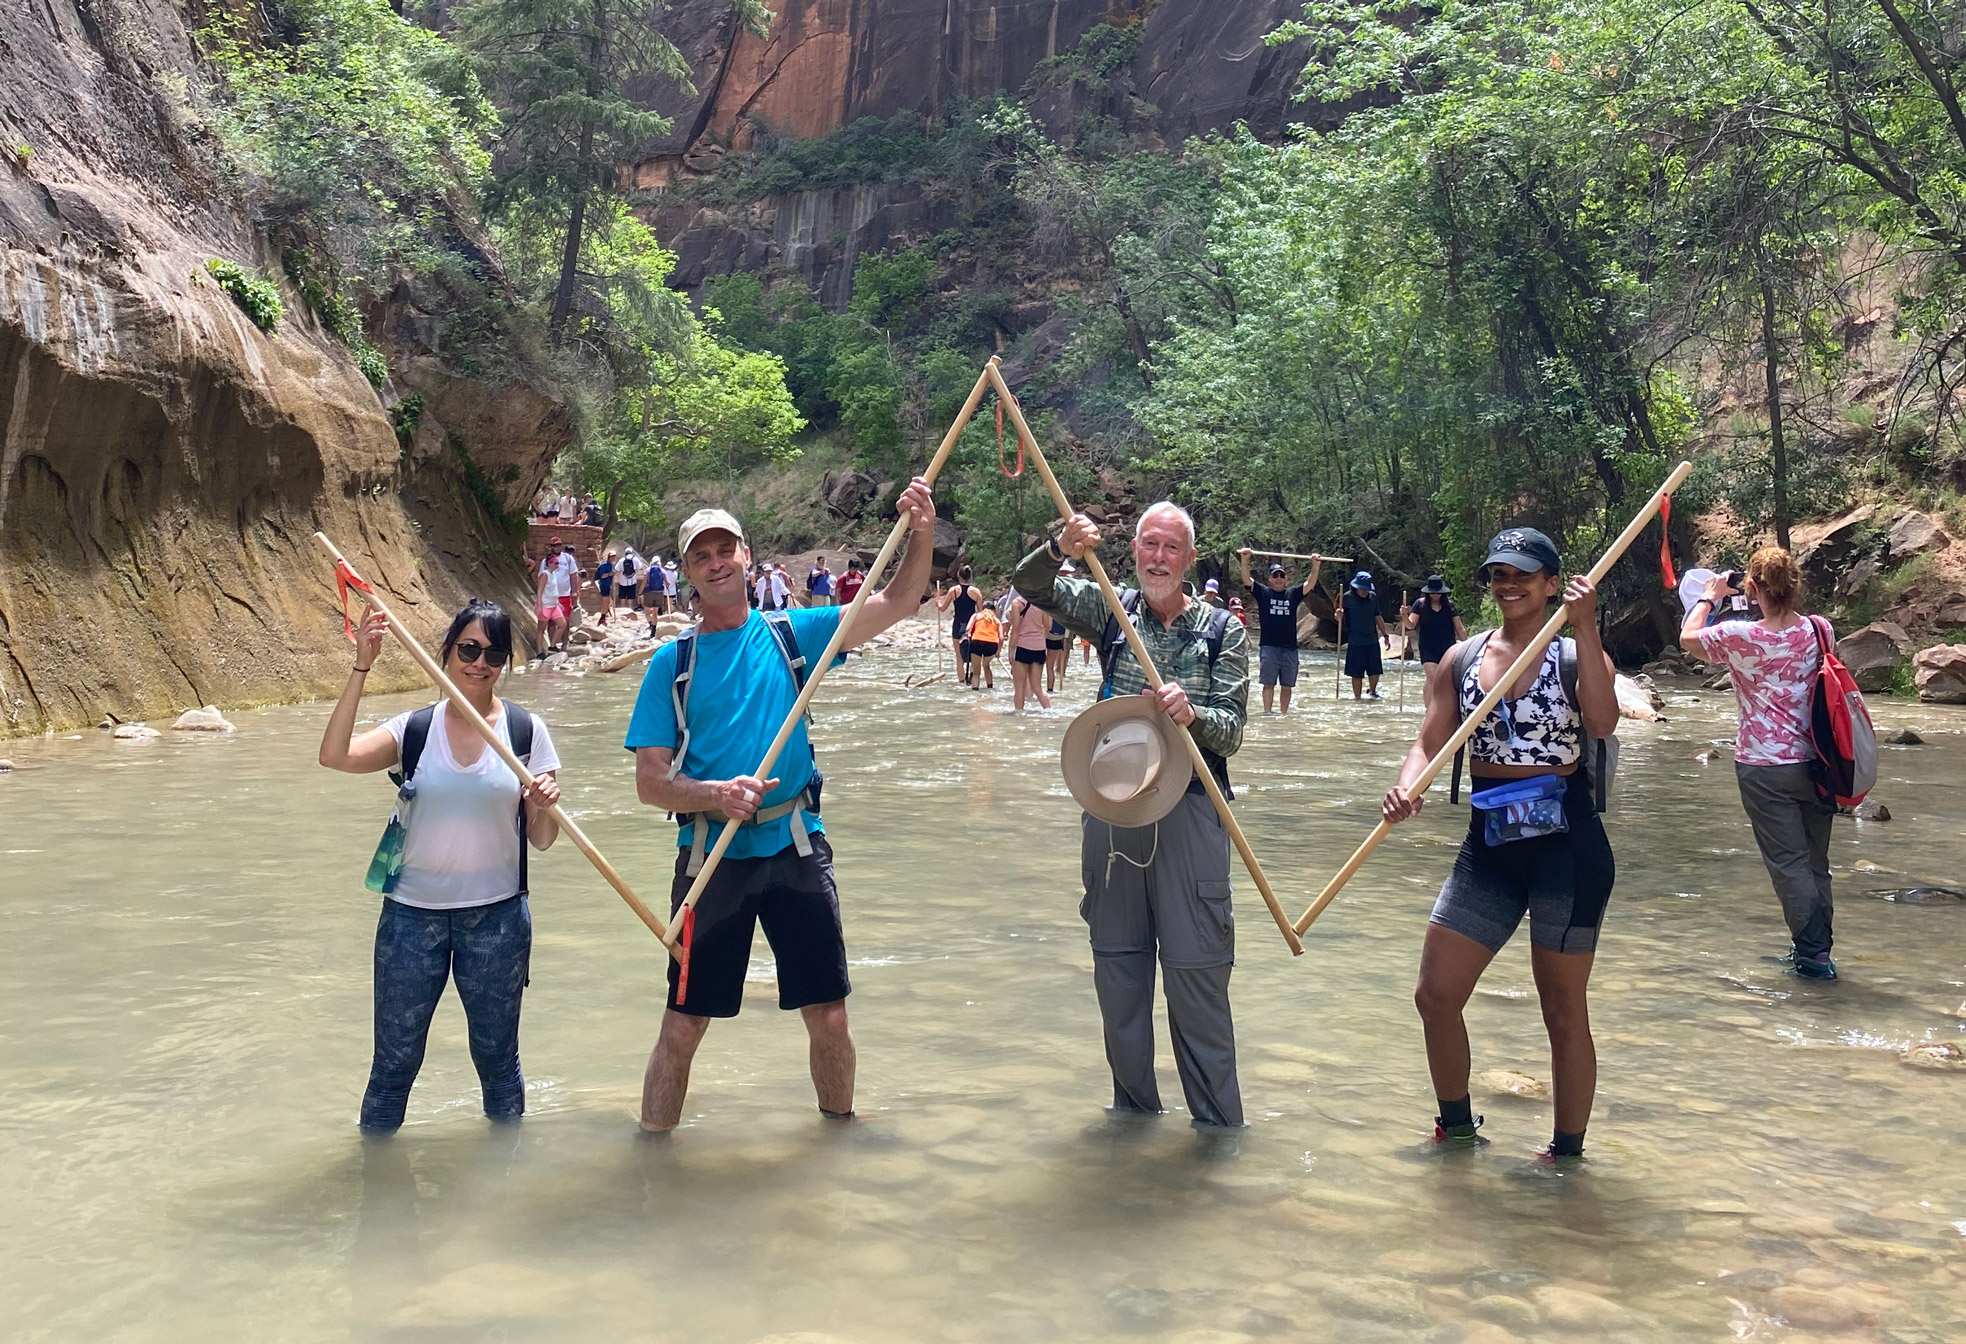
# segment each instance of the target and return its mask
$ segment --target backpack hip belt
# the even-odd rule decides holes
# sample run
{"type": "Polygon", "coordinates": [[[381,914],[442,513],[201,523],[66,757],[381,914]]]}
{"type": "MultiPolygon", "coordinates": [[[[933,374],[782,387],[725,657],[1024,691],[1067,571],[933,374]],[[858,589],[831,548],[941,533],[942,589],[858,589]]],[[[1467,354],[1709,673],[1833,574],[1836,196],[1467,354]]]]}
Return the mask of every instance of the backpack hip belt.
{"type": "MultiPolygon", "coordinates": [[[[793,819],[792,831],[793,845],[800,857],[808,857],[813,853],[806,824],[812,789],[808,788],[789,801],[756,811],[750,818],[734,823],[741,827],[753,827],[770,823],[789,816],[793,819]]],[[[676,820],[692,828],[692,844],[685,875],[694,878],[705,864],[710,823],[732,824],[732,819],[720,810],[711,809],[697,813],[677,814],[676,820]]]]}

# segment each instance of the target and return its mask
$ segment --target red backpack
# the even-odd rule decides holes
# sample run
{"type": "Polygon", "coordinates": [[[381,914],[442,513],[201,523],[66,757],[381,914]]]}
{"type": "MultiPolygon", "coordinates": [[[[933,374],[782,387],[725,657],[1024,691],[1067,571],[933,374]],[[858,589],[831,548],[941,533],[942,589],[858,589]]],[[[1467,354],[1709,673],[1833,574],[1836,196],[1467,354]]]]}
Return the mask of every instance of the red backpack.
{"type": "Polygon", "coordinates": [[[1859,804],[1875,784],[1877,757],[1875,732],[1865,702],[1850,673],[1834,652],[1831,629],[1824,617],[1809,617],[1819,643],[1821,663],[1811,695],[1811,736],[1818,758],[1810,771],[1819,797],[1842,808],[1859,804]]]}

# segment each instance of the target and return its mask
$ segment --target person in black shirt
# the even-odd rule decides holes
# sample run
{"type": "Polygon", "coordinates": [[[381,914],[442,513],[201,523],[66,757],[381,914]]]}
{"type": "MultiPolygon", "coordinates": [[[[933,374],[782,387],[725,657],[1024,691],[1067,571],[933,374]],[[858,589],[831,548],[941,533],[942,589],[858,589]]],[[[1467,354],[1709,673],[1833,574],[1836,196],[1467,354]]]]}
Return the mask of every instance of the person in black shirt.
{"type": "Polygon", "coordinates": [[[1420,596],[1404,617],[1404,626],[1417,632],[1427,704],[1431,705],[1433,665],[1441,662],[1454,644],[1467,638],[1465,627],[1448,595],[1451,590],[1439,573],[1429,575],[1420,592],[1420,596]]]}
{"type": "Polygon", "coordinates": [[[1287,573],[1282,563],[1271,563],[1265,586],[1258,587],[1252,582],[1250,569],[1251,549],[1243,548],[1239,553],[1241,582],[1251,590],[1259,619],[1259,666],[1264,713],[1270,713],[1277,686],[1281,686],[1281,712],[1288,713],[1299,673],[1298,634],[1298,612],[1307,588],[1315,587],[1322,559],[1313,553],[1309,574],[1302,584],[1287,586],[1287,573]]]}
{"type": "Polygon", "coordinates": [[[1344,672],[1351,679],[1355,701],[1366,697],[1379,700],[1378,684],[1383,671],[1381,644],[1389,645],[1390,628],[1380,613],[1374,583],[1369,571],[1359,570],[1342,598],[1343,631],[1346,646],[1344,672]],[[1369,678],[1369,689],[1362,695],[1362,683],[1369,678]]]}

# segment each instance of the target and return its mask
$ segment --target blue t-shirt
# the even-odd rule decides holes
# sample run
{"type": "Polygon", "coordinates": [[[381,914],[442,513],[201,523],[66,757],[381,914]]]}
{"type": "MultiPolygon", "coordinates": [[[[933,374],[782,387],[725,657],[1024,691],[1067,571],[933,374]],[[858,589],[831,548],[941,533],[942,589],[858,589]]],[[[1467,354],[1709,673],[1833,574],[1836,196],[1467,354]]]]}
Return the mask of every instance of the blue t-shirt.
{"type": "MultiPolygon", "coordinates": [[[[729,779],[754,772],[797,697],[796,683],[764,615],[754,610],[739,629],[698,635],[687,704],[691,734],[680,775],[697,780],[729,779]]],[[[625,739],[626,748],[674,747],[679,739],[672,696],[677,654],[674,640],[654,652],[644,676],[625,739]]],[[[803,718],[796,726],[772,771],[780,782],[760,804],[760,811],[792,799],[811,782],[812,754],[803,718]]],[[[810,674],[838,626],[843,608],[817,607],[787,612],[810,674]]],[[[790,815],[760,825],[741,827],[726,854],[733,859],[769,857],[792,845],[790,815]]],[[[714,846],[723,824],[711,822],[706,843],[714,846]]],[[[678,846],[689,847],[694,828],[679,830],[678,846]]],[[[818,817],[807,814],[808,833],[824,830],[818,817]]]]}

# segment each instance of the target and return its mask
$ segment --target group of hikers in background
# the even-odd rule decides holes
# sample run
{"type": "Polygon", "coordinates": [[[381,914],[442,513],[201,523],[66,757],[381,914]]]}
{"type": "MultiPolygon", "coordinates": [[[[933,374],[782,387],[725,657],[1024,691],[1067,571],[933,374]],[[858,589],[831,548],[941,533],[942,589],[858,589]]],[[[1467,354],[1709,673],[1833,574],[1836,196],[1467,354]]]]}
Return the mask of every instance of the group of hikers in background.
{"type": "MultiPolygon", "coordinates": [[[[1235,945],[1227,837],[1207,788],[1165,744],[1188,732],[1225,798],[1248,718],[1249,632],[1233,611],[1200,596],[1186,579],[1197,558],[1192,518],[1166,500],[1141,514],[1131,542],[1136,585],[1120,594],[1121,610],[1164,680],[1156,689],[1099,586],[1075,572],[1103,534],[1083,513],[1016,565],[1004,598],[988,603],[967,566],[934,592],[969,684],[991,685],[994,654],[1009,649],[1017,699],[1047,704],[1053,664],[1076,638],[1098,662],[1102,731],[1090,761],[1075,759],[1067,730],[1065,774],[1122,781],[1118,792],[1074,793],[1084,808],[1079,872],[1116,1115],[1160,1113],[1152,1012],[1158,968],[1187,1111],[1204,1131],[1244,1124],[1229,992],[1235,945]]],[[[1588,576],[1568,576],[1549,537],[1523,526],[1497,534],[1474,575],[1500,614],[1500,627],[1469,637],[1438,573],[1402,615],[1425,665],[1425,716],[1380,814],[1391,825],[1421,812],[1420,774],[1561,605],[1571,631],[1528,665],[1466,743],[1473,788],[1470,824],[1423,931],[1415,995],[1437,1108],[1432,1143],[1477,1144],[1464,1007],[1491,960],[1528,917],[1532,968],[1551,1048],[1555,1125],[1541,1156],[1559,1162],[1581,1154],[1597,1081],[1586,989],[1617,870],[1603,821],[1619,707],[1588,576]]],[[[741,524],[722,510],[700,510],[679,530],[677,575],[695,597],[696,623],[652,656],[622,740],[634,756],[637,799],[678,821],[671,907],[675,913],[725,827],[737,830],[684,926],[684,961],[668,964],[668,1002],[645,1075],[641,1127],[662,1134],[679,1124],[691,1063],[712,1020],[739,1012],[755,928],[762,925],[775,960],[779,1006],[803,1015],[818,1109],[835,1120],[853,1117],[856,1056],[844,1002],[851,991],[838,888],[820,807],[818,765],[801,719],[771,779],[750,775],[805,685],[806,658],[829,644],[851,601],[816,563],[803,609],[762,602],[741,524]]],[[[356,634],[353,669],[323,734],[321,764],[355,774],[389,770],[399,783],[393,866],[379,849],[369,885],[384,896],[375,947],[375,1054],[360,1123],[376,1133],[401,1125],[436,1002],[455,976],[489,1117],[511,1120],[525,1110],[516,1035],[531,938],[526,851],[552,846],[560,761],[545,722],[495,694],[514,649],[512,621],[498,605],[474,597],[454,617],[441,645],[444,672],[537,778],[529,788],[442,702],[354,733],[362,688],[387,626],[368,614],[356,634]]],[[[1831,981],[1830,814],[1812,774],[1811,685],[1835,633],[1802,610],[1800,570],[1785,549],[1758,549],[1742,573],[1716,575],[1688,610],[1681,643],[1731,673],[1740,715],[1736,768],[1743,805],[1791,931],[1787,963],[1798,976],[1831,981]]],[[[917,478],[900,498],[909,544],[890,581],[859,605],[841,648],[862,644],[918,611],[930,580],[934,509],[928,485],[917,478]]],[[[1256,594],[1259,682],[1287,710],[1297,675],[1297,611],[1322,562],[1313,555],[1301,583],[1275,563],[1256,594]]],[[[1390,637],[1368,572],[1347,583],[1345,665],[1357,694],[1379,675],[1378,648],[1390,637]]],[[[610,576],[620,594],[628,551],[610,576]]]]}

